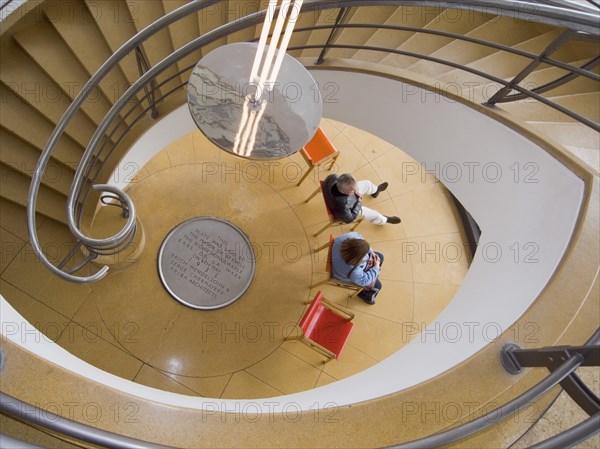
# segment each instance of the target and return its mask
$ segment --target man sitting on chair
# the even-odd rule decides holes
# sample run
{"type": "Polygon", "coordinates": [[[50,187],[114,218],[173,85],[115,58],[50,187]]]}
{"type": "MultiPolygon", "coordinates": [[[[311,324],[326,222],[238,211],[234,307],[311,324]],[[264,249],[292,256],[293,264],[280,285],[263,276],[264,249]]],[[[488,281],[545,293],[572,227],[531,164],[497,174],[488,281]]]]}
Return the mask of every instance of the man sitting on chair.
{"type": "Polygon", "coordinates": [[[396,216],[385,216],[373,209],[362,205],[362,196],[365,194],[370,194],[372,198],[376,198],[381,192],[387,189],[389,183],[385,182],[377,186],[369,180],[356,181],[350,174],[344,174],[340,175],[332,174],[327,177],[324,181],[324,194],[325,200],[336,218],[346,223],[349,223],[355,220],[357,216],[362,215],[366,220],[375,224],[382,225],[388,223],[393,224],[397,224],[401,222],[400,218],[396,216]]]}

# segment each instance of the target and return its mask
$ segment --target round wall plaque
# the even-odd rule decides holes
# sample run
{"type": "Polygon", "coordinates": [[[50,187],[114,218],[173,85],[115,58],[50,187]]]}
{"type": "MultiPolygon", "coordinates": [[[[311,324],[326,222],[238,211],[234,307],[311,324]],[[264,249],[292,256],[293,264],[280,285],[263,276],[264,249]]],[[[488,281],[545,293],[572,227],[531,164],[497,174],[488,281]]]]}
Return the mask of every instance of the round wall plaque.
{"type": "Polygon", "coordinates": [[[255,271],[255,259],[253,249],[246,235],[238,228],[229,222],[213,217],[198,217],[186,221],[178,225],[167,235],[160,248],[158,259],[159,274],[164,287],[178,301],[187,306],[198,309],[215,309],[225,307],[240,298],[250,285],[255,271]]]}

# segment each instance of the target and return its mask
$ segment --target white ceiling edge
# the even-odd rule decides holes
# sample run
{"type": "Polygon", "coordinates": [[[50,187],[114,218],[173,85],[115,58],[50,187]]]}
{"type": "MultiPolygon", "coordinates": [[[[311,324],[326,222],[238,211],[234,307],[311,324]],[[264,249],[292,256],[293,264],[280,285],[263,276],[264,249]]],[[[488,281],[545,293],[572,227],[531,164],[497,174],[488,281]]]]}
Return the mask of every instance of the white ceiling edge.
{"type": "MultiPolygon", "coordinates": [[[[340,381],[312,390],[279,397],[257,400],[228,400],[192,397],[149,388],[107,373],[80,360],[44,337],[24,338],[21,332],[6,332],[15,326],[26,327],[28,323],[2,298],[1,304],[2,333],[5,337],[44,358],[74,372],[132,395],[177,407],[229,412],[244,411],[268,414],[346,405],[378,398],[424,382],[450,369],[470,357],[511,326],[534,301],[550,279],[561,260],[573,233],[584,194],[584,182],[539,147],[508,127],[457,102],[394,80],[358,73],[321,70],[312,72],[320,86],[335,85],[335,94],[324,95],[324,116],[365,130],[391,143],[433,170],[439,164],[439,177],[472,215],[481,227],[482,235],[470,269],[452,301],[441,315],[408,344],[377,365],[340,381]],[[459,180],[456,176],[457,166],[464,169],[459,180]],[[515,262],[516,248],[521,250],[515,262]]],[[[131,163],[140,167],[167,144],[196,129],[185,105],[158,122],[136,142],[115,173],[131,163]]],[[[117,186],[124,180],[120,174],[112,179],[117,186]]],[[[526,331],[521,338],[532,337],[526,331]]]]}

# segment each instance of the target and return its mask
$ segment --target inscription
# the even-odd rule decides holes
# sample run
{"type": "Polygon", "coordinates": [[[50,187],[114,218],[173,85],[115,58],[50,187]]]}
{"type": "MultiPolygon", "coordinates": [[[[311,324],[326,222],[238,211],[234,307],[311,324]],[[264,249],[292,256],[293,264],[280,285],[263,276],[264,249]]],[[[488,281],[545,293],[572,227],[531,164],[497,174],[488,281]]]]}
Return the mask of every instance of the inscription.
{"type": "Polygon", "coordinates": [[[173,230],[162,244],[159,260],[159,269],[163,283],[171,295],[184,304],[197,308],[216,308],[225,306],[239,298],[248,287],[254,274],[255,261],[251,245],[243,233],[230,223],[211,217],[199,217],[183,223],[173,230]]]}

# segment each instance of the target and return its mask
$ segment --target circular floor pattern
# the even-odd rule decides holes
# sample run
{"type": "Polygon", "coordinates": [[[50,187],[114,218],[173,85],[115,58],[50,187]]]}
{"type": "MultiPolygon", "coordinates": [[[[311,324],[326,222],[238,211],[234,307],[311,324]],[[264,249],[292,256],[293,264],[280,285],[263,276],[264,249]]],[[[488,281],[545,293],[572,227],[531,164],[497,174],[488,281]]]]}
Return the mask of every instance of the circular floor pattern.
{"type": "MultiPolygon", "coordinates": [[[[221,151],[196,131],[173,142],[142,167],[127,190],[135,204],[146,235],[145,250],[136,262],[120,264],[124,269],[112,268],[107,277],[92,287],[92,292],[72,320],[111,343],[100,345],[88,338],[58,342],[88,361],[123,377],[148,386],[183,394],[217,398],[265,398],[305,391],[351,376],[381,362],[416,337],[449,303],[470,267],[466,253],[451,260],[431,253],[437,248],[462,248],[464,243],[454,206],[444,187],[417,162],[405,153],[386,142],[360,130],[325,118],[320,125],[341,154],[333,171],[380,183],[389,180],[389,188],[375,199],[365,198],[366,204],[387,215],[401,216],[401,225],[377,226],[365,222],[357,229],[387,260],[381,278],[384,286],[373,307],[332,285],[311,286],[326,278],[326,251],[311,252],[328,241],[330,233],[337,236],[350,230],[349,226],[333,226],[315,238],[314,234],[327,223],[327,215],[318,196],[306,202],[327,172],[316,170],[300,187],[296,185],[307,165],[300,155],[272,162],[246,161],[221,151]],[[255,277],[241,300],[221,309],[198,311],[174,301],[162,285],[157,272],[158,252],[165,235],[180,223],[198,216],[213,216],[229,222],[245,231],[256,257],[255,277]],[[284,341],[284,337],[295,331],[306,304],[319,290],[336,305],[355,314],[353,331],[340,359],[324,365],[321,354],[296,341],[284,341]],[[404,173],[406,167],[413,169],[414,177],[404,173]]],[[[98,234],[113,235],[98,223],[98,234]]]]}
{"type": "Polygon", "coordinates": [[[128,192],[134,200],[146,233],[146,248],[139,260],[123,270],[115,271],[104,281],[96,286],[92,294],[98,312],[108,329],[136,329],[132,335],[114,335],[125,350],[149,365],[171,374],[186,376],[217,376],[231,373],[255,364],[273,352],[283,342],[283,337],[292,332],[302,313],[312,275],[309,247],[304,229],[294,212],[276,191],[263,182],[231,176],[224,178],[207,175],[207,165],[181,165],[158,172],[132,187],[128,192]],[[178,224],[196,216],[214,216],[231,223],[245,232],[254,251],[256,262],[254,279],[244,295],[243,301],[236,301],[227,307],[201,313],[172,300],[171,296],[163,287],[156,270],[158,252],[164,236],[178,224]],[[291,258],[282,249],[280,242],[293,242],[300,256],[291,258]]]}

